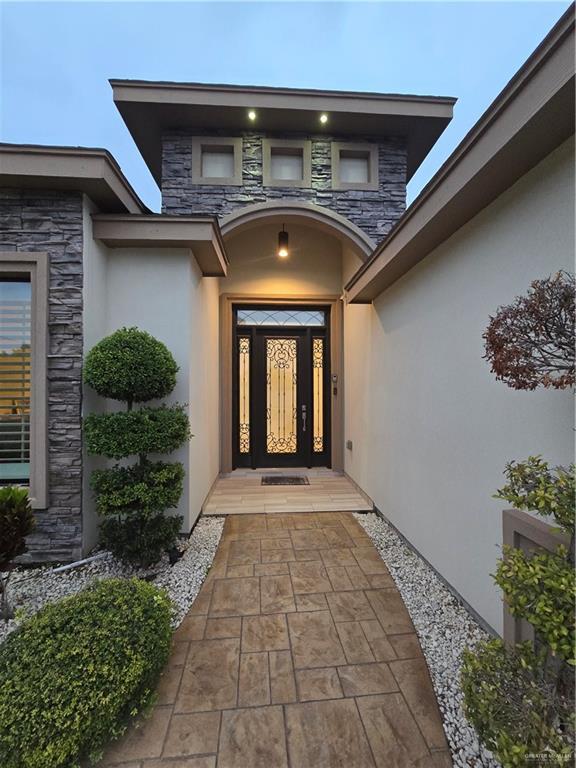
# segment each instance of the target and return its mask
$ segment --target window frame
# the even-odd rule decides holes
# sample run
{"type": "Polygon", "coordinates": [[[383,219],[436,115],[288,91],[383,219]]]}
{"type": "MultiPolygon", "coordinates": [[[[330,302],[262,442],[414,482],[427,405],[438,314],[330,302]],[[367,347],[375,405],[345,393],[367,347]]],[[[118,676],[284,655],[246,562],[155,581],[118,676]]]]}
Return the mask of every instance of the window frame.
{"type": "Polygon", "coordinates": [[[0,251],[0,279],[5,275],[17,276],[24,275],[31,281],[31,378],[30,405],[30,463],[29,496],[32,509],[46,509],[48,505],[47,470],[47,364],[48,322],[49,255],[45,252],[0,251]]]}
{"type": "Polygon", "coordinates": [[[311,140],[263,138],[262,141],[262,179],[263,187],[290,188],[311,188],[311,140]],[[283,150],[281,149],[296,150],[301,150],[302,154],[302,179],[275,179],[272,175],[272,155],[274,150],[283,150]]]}
{"type": "Polygon", "coordinates": [[[194,184],[199,185],[226,186],[242,186],[242,138],[236,137],[196,136],[192,138],[192,180],[194,184]],[[234,174],[232,177],[207,177],[202,175],[202,153],[204,147],[216,147],[214,146],[232,147],[234,174]]]}
{"type": "Polygon", "coordinates": [[[342,191],[348,190],[367,191],[374,191],[379,189],[379,144],[370,143],[332,142],[331,152],[332,156],[332,189],[342,191]],[[367,155],[369,179],[369,182],[348,182],[340,180],[340,162],[342,151],[367,155]]]}

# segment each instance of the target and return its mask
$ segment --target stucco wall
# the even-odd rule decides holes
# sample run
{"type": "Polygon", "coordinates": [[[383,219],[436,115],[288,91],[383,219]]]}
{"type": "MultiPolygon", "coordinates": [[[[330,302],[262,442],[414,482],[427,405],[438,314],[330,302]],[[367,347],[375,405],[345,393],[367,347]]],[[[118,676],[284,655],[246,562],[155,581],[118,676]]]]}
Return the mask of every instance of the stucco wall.
{"type": "MultiPolygon", "coordinates": [[[[84,271],[83,296],[84,308],[83,328],[84,336],[84,355],[108,333],[108,248],[98,240],[94,240],[91,214],[97,212],[97,207],[84,195],[83,208],[84,251],[83,255],[84,271]]],[[[88,455],[84,445],[83,450],[83,478],[82,533],[83,551],[87,554],[98,542],[98,517],[95,507],[94,497],[90,485],[91,471],[106,467],[106,460],[102,457],[88,455]]],[[[83,386],[82,411],[83,417],[91,413],[99,413],[105,411],[106,403],[91,387],[83,386]]]]}
{"type": "Polygon", "coordinates": [[[123,326],[136,326],[151,333],[167,345],[180,367],[175,390],[165,401],[188,403],[193,440],[169,456],[171,460],[183,462],[187,473],[186,484],[177,513],[184,517],[183,529],[188,532],[200,512],[201,505],[218,473],[218,279],[203,278],[195,261],[185,249],[110,249],[108,258],[107,303],[107,334],[123,326]]]}
{"type": "Polygon", "coordinates": [[[352,451],[346,450],[346,471],[358,482],[393,523],[494,629],[502,631],[501,598],[491,579],[501,542],[501,503],[491,497],[502,482],[505,462],[540,453],[555,464],[573,461],[573,399],[571,393],[550,391],[519,392],[495,380],[483,356],[482,335],[491,313],[527,290],[532,279],[544,277],[561,268],[574,269],[574,211],[573,144],[567,142],[368,306],[345,307],[346,438],[353,441],[352,451]]]}
{"type": "Polygon", "coordinates": [[[219,372],[219,294],[217,278],[202,278],[195,261],[192,265],[192,277],[189,290],[191,305],[191,338],[189,364],[190,369],[188,398],[192,437],[189,446],[189,524],[186,531],[193,525],[200,513],[202,505],[220,470],[219,372]]]}
{"type": "Polygon", "coordinates": [[[1,189],[0,194],[0,250],[46,252],[49,258],[47,393],[48,405],[48,508],[36,512],[36,529],[28,539],[28,552],[34,560],[71,560],[80,555],[82,544],[82,524],[81,375],[83,344],[82,334],[83,290],[83,209],[81,193],[35,189],[1,189]]]}
{"type": "Polygon", "coordinates": [[[194,184],[192,178],[192,137],[184,133],[172,133],[163,135],[162,192],[162,212],[172,214],[207,213],[221,217],[250,204],[285,199],[305,201],[325,206],[346,217],[376,241],[384,236],[404,211],[406,196],[406,147],[404,138],[361,137],[360,142],[368,141],[378,145],[379,186],[377,190],[332,190],[331,144],[333,140],[355,141],[349,137],[343,138],[336,136],[287,134],[281,138],[311,139],[311,183],[309,188],[279,187],[264,187],[262,181],[262,140],[266,134],[245,131],[242,135],[242,155],[243,169],[242,186],[194,184]]]}
{"type": "Polygon", "coordinates": [[[276,255],[278,232],[281,227],[277,224],[267,224],[238,234],[227,239],[226,245],[230,263],[227,277],[220,280],[221,293],[253,294],[268,297],[283,295],[340,295],[342,291],[342,250],[340,242],[336,238],[309,227],[298,225],[288,225],[290,241],[290,254],[288,259],[281,259],[276,255]]]}

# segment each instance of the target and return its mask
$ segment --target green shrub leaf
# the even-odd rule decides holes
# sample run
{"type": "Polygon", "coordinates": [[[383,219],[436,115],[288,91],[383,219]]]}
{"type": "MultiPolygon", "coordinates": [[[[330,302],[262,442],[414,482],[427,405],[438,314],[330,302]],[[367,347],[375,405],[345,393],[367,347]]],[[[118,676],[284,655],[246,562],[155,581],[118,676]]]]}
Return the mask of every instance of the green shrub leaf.
{"type": "Polygon", "coordinates": [[[464,651],[461,677],[465,714],[476,729],[481,740],[498,758],[505,768],[523,768],[530,763],[531,756],[550,753],[545,765],[566,766],[572,755],[573,741],[573,715],[570,701],[558,695],[554,682],[544,674],[543,653],[536,653],[529,642],[508,650],[499,639],[482,643],[473,651],[464,651]]]}
{"type": "Polygon", "coordinates": [[[523,462],[510,462],[506,467],[505,474],[509,482],[494,496],[507,501],[520,510],[534,511],[542,516],[553,517],[560,528],[570,535],[575,533],[575,497],[576,491],[575,468],[573,464],[567,469],[562,467],[551,468],[540,456],[532,456],[523,462]]]}
{"type": "Polygon", "coordinates": [[[84,381],[95,389],[101,396],[126,402],[141,402],[165,397],[174,389],[178,367],[172,355],[164,344],[149,334],[136,328],[123,328],[103,339],[91,349],[86,358],[84,366],[84,381]]]}
{"type": "Polygon", "coordinates": [[[145,407],[138,410],[105,414],[91,414],[84,419],[84,435],[87,449],[90,454],[102,455],[110,458],[119,459],[134,455],[153,453],[169,453],[184,444],[190,437],[188,418],[183,405],[145,407]]]}
{"type": "Polygon", "coordinates": [[[515,616],[526,619],[534,628],[539,637],[557,654],[567,661],[574,663],[576,637],[574,628],[575,624],[574,604],[576,597],[576,579],[573,567],[566,559],[566,551],[562,546],[555,552],[526,553],[514,547],[504,547],[504,559],[499,562],[495,580],[503,591],[509,611],[515,616]]]}
{"type": "Polygon", "coordinates": [[[161,514],[157,514],[151,517],[140,514],[134,514],[121,519],[116,517],[104,518],[100,524],[101,544],[124,561],[144,567],[148,567],[159,560],[163,552],[174,546],[175,541],[181,528],[182,522],[182,516],[165,516],[161,514]]]}
{"type": "Polygon", "coordinates": [[[26,550],[25,537],[31,533],[35,525],[35,520],[31,508],[27,489],[13,486],[0,487],[0,571],[15,558],[26,550]]]}
{"type": "Polygon", "coordinates": [[[185,473],[183,465],[178,463],[146,462],[128,467],[118,466],[103,470],[95,470],[91,477],[91,485],[96,495],[97,511],[104,516],[141,512],[144,517],[168,508],[176,508],[183,489],[183,482],[185,473]]]}
{"type": "Polygon", "coordinates": [[[45,608],[12,633],[0,647],[0,765],[4,768],[66,768],[77,765],[80,759],[97,754],[108,741],[122,732],[131,714],[141,711],[149,701],[160,672],[167,660],[171,642],[171,608],[166,594],[152,585],[138,580],[107,580],[45,608]]]}

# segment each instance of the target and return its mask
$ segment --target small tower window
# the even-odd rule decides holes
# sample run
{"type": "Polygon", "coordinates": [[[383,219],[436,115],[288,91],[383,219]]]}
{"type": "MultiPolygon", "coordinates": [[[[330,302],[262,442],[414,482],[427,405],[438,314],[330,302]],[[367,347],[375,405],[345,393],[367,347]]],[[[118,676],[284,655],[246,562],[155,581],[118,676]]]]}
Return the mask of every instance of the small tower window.
{"type": "Polygon", "coordinates": [[[332,145],[332,187],[336,190],[378,190],[378,146],[374,144],[358,144],[335,142],[332,145]]]}
{"type": "Polygon", "coordinates": [[[302,148],[279,148],[271,147],[271,160],[270,165],[271,175],[274,180],[283,181],[302,181],[304,169],[303,154],[302,148]]]}
{"type": "Polygon", "coordinates": [[[311,141],[300,140],[263,139],[262,144],[263,174],[263,186],[268,187],[300,187],[309,188],[311,184],[311,141]]]}
{"type": "Polygon", "coordinates": [[[237,186],[242,185],[242,138],[204,137],[194,137],[192,141],[192,180],[194,184],[230,185],[237,186]]]}
{"type": "Polygon", "coordinates": [[[364,184],[370,181],[369,152],[342,151],[340,157],[340,182],[355,184],[360,183],[364,184]]]}
{"type": "Polygon", "coordinates": [[[234,176],[234,150],[232,146],[220,146],[216,145],[212,146],[202,146],[202,177],[219,179],[224,178],[230,178],[234,176]]]}

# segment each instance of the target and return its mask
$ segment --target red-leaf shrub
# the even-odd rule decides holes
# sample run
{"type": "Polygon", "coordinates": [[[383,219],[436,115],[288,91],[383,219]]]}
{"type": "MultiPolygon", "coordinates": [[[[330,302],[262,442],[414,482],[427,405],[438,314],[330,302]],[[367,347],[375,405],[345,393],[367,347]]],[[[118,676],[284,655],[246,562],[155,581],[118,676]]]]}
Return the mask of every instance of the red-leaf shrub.
{"type": "Polygon", "coordinates": [[[533,390],[539,386],[563,389],[575,385],[575,362],[574,358],[575,340],[575,277],[563,270],[543,280],[534,280],[526,295],[518,297],[509,305],[499,308],[495,316],[490,318],[490,323],[483,336],[485,343],[485,357],[490,363],[495,377],[515,389],[533,390]]]}

